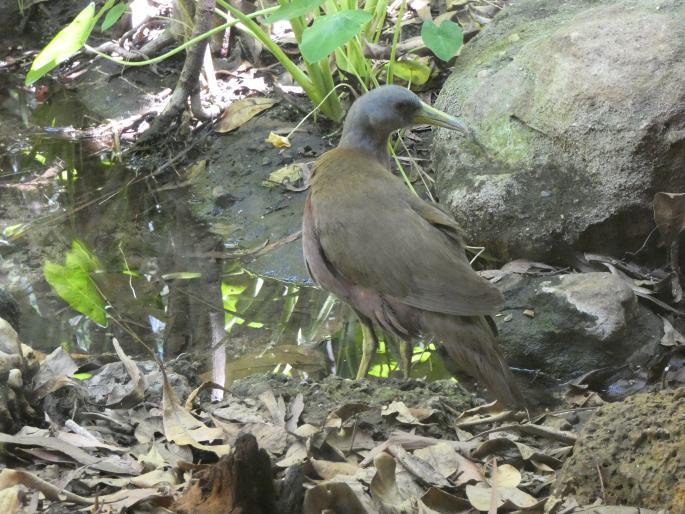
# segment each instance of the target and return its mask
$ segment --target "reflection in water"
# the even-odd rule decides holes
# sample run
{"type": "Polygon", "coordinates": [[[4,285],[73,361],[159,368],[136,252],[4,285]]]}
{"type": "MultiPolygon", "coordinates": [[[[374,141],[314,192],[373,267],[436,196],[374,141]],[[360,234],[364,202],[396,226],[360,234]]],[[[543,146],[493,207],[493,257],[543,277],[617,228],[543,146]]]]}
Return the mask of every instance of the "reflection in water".
{"type": "MultiPolygon", "coordinates": [[[[224,357],[228,379],[265,371],[323,374],[331,372],[354,378],[361,353],[361,331],[350,310],[318,290],[256,276],[248,271],[249,263],[222,257],[222,243],[192,220],[186,189],[158,183],[157,179],[110,161],[106,152],[93,152],[104,141],[74,137],[95,123],[83,113],[75,98],[64,91],[47,103],[35,107],[17,88],[7,97],[0,96],[0,112],[6,132],[0,132],[0,140],[9,149],[0,160],[0,288],[11,290],[22,302],[22,321],[20,333],[25,342],[47,352],[62,344],[74,351],[111,352],[111,338],[116,337],[129,355],[144,355],[150,351],[166,360],[187,352],[222,371],[224,357]],[[98,270],[88,273],[106,307],[108,323],[103,327],[66,305],[44,279],[42,268],[45,262],[64,263],[66,252],[74,240],[82,241],[99,262],[98,270]],[[18,132],[40,134],[32,138],[17,136],[18,132]],[[76,131],[59,131],[57,127],[74,127],[76,131]]],[[[438,361],[416,353],[413,377],[443,378],[447,374],[438,361]]],[[[386,376],[397,368],[397,351],[382,344],[371,374],[386,376]]]]}

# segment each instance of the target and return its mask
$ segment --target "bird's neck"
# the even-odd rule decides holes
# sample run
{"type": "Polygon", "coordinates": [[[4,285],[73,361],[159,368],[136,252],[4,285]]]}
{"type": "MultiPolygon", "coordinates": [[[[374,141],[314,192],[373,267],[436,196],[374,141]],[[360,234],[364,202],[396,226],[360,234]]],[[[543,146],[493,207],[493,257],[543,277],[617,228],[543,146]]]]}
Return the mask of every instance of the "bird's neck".
{"type": "Polygon", "coordinates": [[[389,164],[389,156],[387,146],[388,138],[390,134],[384,131],[373,128],[362,118],[353,117],[351,120],[349,116],[355,114],[350,112],[343,128],[343,132],[338,147],[358,151],[362,151],[368,154],[382,165],[387,167],[389,164]]]}

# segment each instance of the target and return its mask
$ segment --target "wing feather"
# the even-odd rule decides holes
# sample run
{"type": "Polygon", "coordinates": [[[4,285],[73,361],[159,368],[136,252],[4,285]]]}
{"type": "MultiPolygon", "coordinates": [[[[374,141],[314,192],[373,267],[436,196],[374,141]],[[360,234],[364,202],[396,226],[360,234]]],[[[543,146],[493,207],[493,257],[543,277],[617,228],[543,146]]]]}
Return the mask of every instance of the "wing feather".
{"type": "Polygon", "coordinates": [[[443,211],[411,194],[401,181],[373,159],[357,152],[336,149],[325,154],[318,162],[312,181],[311,199],[316,227],[322,249],[335,270],[350,283],[376,291],[411,306],[435,312],[465,316],[492,314],[501,308],[502,296],[498,289],[474,272],[465,256],[462,231],[453,219],[443,211]]]}

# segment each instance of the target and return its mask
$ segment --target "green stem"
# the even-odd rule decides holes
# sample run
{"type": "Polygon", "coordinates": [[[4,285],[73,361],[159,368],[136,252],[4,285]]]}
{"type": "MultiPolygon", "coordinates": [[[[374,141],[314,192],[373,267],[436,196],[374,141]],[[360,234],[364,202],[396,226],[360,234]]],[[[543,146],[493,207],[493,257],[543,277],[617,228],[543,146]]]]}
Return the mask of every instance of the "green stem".
{"type": "MultiPolygon", "coordinates": [[[[296,82],[301,86],[315,105],[320,104],[327,92],[331,90],[333,85],[332,77],[327,63],[307,66],[310,76],[304,73],[252,19],[223,0],[217,0],[217,3],[223,7],[242,23],[275,57],[293,77],[296,82]]],[[[342,117],[343,113],[337,96],[333,95],[321,107],[322,112],[333,121],[339,121],[342,117]]]]}
{"type": "Polygon", "coordinates": [[[396,51],[398,43],[401,30],[401,21],[405,11],[406,7],[406,0],[403,0],[400,6],[396,24],[394,29],[393,40],[391,49],[390,58],[388,64],[388,69],[386,83],[391,85],[393,82],[393,69],[396,55],[396,51]]]}

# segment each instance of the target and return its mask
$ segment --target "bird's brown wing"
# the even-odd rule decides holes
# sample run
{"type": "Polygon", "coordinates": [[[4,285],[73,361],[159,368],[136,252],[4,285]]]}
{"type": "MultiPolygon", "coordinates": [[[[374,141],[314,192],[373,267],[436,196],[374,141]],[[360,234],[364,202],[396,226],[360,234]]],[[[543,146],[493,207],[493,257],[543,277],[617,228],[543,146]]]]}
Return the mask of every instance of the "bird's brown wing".
{"type": "Polygon", "coordinates": [[[329,152],[330,156],[319,161],[311,192],[312,206],[316,229],[323,254],[337,274],[348,282],[389,296],[411,306],[447,314],[470,316],[494,313],[501,308],[502,296],[498,289],[475,273],[465,257],[460,228],[451,217],[436,207],[424,202],[408,191],[402,182],[373,160],[350,153],[341,155],[340,149],[329,152]]]}

